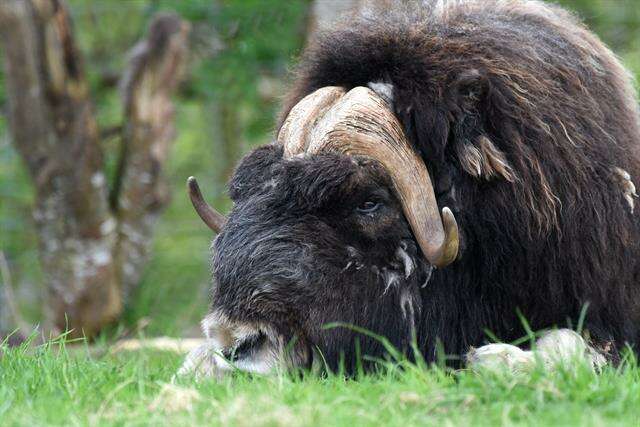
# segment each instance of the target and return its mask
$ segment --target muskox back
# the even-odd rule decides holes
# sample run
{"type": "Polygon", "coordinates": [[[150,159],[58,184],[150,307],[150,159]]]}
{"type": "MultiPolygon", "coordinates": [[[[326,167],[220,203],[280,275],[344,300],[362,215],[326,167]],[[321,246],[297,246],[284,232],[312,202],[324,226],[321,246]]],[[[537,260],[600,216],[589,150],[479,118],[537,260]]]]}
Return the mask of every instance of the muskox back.
{"type": "Polygon", "coordinates": [[[555,326],[577,326],[581,311],[586,307],[585,326],[598,344],[638,344],[640,321],[639,249],[640,227],[637,211],[633,209],[633,182],[640,174],[640,120],[631,78],[608,48],[565,10],[535,1],[469,1],[433,2],[417,14],[415,7],[396,6],[393,11],[370,9],[312,41],[298,69],[296,80],[284,106],[282,117],[304,96],[323,86],[357,87],[380,81],[393,86],[393,108],[412,143],[427,165],[436,188],[438,205],[451,207],[460,225],[461,247],[458,260],[446,268],[435,271],[427,287],[422,290],[423,312],[417,337],[427,359],[433,358],[437,340],[441,340],[447,353],[460,354],[484,341],[488,329],[506,342],[524,336],[523,319],[535,330],[555,326]]]}

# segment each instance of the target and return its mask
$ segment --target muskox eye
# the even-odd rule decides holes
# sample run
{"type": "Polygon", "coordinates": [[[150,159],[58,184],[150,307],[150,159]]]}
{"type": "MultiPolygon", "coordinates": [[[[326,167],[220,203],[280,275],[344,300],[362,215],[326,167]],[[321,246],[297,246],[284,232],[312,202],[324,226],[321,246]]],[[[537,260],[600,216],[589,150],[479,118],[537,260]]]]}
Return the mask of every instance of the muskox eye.
{"type": "Polygon", "coordinates": [[[362,214],[370,214],[376,211],[381,207],[381,203],[372,201],[366,201],[359,206],[357,207],[357,211],[362,214]]]}

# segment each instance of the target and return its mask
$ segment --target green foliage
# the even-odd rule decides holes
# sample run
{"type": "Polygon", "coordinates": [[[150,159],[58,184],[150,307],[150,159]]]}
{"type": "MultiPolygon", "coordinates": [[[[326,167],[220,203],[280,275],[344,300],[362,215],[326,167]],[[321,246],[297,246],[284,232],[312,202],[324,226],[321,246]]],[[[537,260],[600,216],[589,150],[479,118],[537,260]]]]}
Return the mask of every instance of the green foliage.
{"type": "Polygon", "coordinates": [[[637,0],[562,0],[557,2],[576,12],[589,28],[596,32],[622,59],[625,64],[636,76],[640,76],[640,8],[637,0]]]}

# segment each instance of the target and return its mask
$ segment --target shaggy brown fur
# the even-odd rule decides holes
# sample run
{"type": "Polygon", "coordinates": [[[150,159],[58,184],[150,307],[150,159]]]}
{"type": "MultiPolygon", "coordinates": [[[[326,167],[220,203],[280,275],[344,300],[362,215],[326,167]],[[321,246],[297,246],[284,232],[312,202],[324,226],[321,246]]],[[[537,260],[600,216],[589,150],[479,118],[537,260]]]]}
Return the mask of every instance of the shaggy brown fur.
{"type": "Polygon", "coordinates": [[[434,275],[433,281],[450,290],[449,305],[457,298],[459,307],[439,317],[430,315],[428,322],[455,325],[450,333],[438,334],[448,348],[458,349],[481,340],[481,331],[470,331],[478,324],[503,333],[504,340],[522,333],[513,311],[517,306],[537,328],[574,319],[582,304],[591,303],[589,311],[603,339],[637,342],[640,311],[638,295],[638,219],[627,207],[613,171],[617,166],[629,172],[632,178],[640,176],[640,125],[637,102],[629,74],[606,46],[567,11],[538,1],[434,1],[418,12],[413,5],[382,11],[373,8],[312,42],[299,67],[293,89],[289,93],[281,117],[305,95],[322,86],[340,85],[348,88],[379,80],[393,84],[395,91],[395,110],[438,184],[440,206],[452,206],[462,228],[465,248],[457,264],[434,275]]]}
{"type": "Polygon", "coordinates": [[[420,252],[385,170],[363,159],[328,153],[283,160],[282,147],[270,145],[254,150],[240,164],[229,186],[234,208],[214,244],[213,266],[215,279],[210,319],[227,319],[204,323],[208,336],[243,334],[236,344],[222,352],[244,363],[260,354],[276,354],[278,343],[294,341],[293,350],[303,366],[320,359],[333,369],[342,362],[351,371],[358,355],[380,357],[386,351],[380,343],[347,328],[327,329],[322,326],[337,320],[386,336],[392,345],[407,351],[414,336],[426,361],[434,361],[439,341],[447,354],[460,355],[487,341],[487,330],[507,342],[525,336],[524,317],[533,330],[577,325],[582,309],[588,305],[584,325],[599,348],[610,348],[614,354],[627,342],[637,350],[640,340],[640,219],[633,209],[634,182],[640,175],[640,117],[630,78],[611,52],[567,11],[535,1],[473,0],[429,2],[421,9],[414,3],[377,10],[373,7],[313,41],[301,61],[293,88],[286,99],[282,119],[302,97],[324,86],[393,88],[384,94],[430,172],[439,207],[450,206],[459,224],[461,245],[458,259],[445,268],[433,270],[420,252]]]}

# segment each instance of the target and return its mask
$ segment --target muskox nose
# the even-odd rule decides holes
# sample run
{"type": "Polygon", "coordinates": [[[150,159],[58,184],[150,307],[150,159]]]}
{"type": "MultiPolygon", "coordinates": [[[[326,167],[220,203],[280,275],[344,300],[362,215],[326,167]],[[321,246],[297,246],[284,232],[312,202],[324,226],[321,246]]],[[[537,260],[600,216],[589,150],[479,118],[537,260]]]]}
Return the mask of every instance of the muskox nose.
{"type": "Polygon", "coordinates": [[[260,374],[267,374],[276,369],[282,359],[282,346],[278,337],[270,327],[249,322],[233,321],[220,311],[215,311],[206,316],[202,323],[202,328],[207,340],[203,345],[190,352],[177,375],[194,375],[198,378],[212,377],[220,379],[230,372],[237,370],[260,374]]]}

